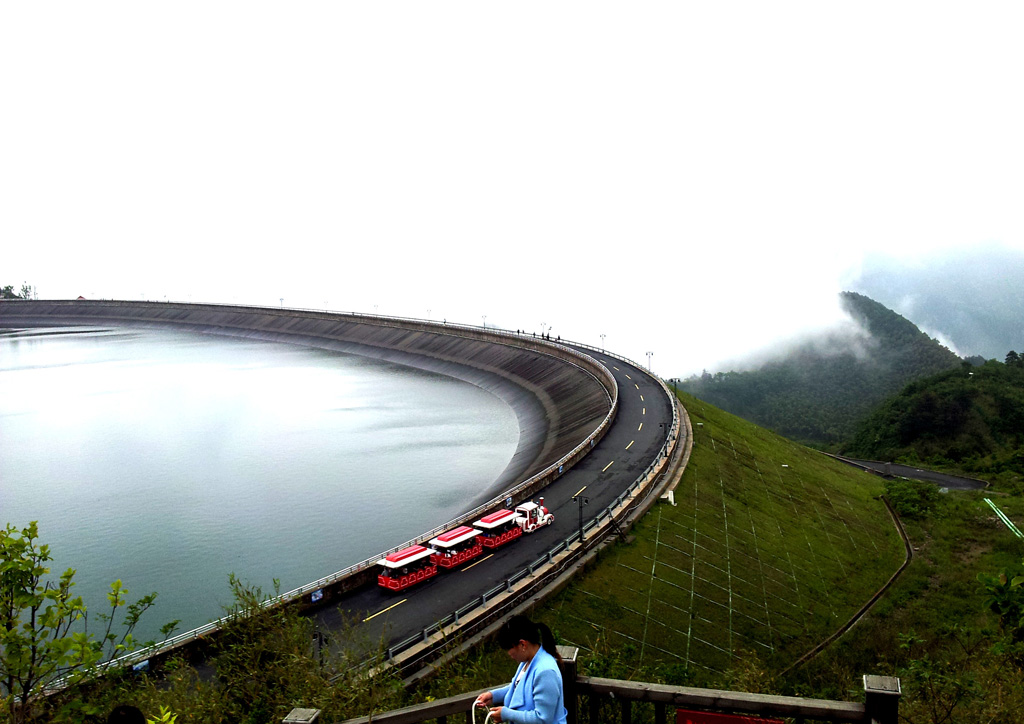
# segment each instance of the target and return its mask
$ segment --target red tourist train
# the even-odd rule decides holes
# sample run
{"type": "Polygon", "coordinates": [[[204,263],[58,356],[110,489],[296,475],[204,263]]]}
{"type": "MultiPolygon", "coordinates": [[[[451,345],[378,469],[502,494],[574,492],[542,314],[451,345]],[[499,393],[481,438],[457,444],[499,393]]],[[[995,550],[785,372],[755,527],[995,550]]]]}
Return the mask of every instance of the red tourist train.
{"type": "Polygon", "coordinates": [[[523,530],[515,521],[516,515],[513,511],[502,509],[475,521],[473,525],[484,530],[478,538],[484,548],[496,548],[523,535],[523,530]]]}
{"type": "Polygon", "coordinates": [[[431,561],[442,568],[453,568],[482,554],[483,548],[478,538],[481,531],[467,526],[460,526],[431,539],[430,543],[439,551],[430,555],[431,561]]]}
{"type": "Polygon", "coordinates": [[[414,584],[435,576],[438,571],[437,565],[431,561],[431,556],[437,552],[432,549],[419,545],[414,545],[390,554],[378,562],[382,569],[378,576],[378,582],[379,586],[395,591],[402,590],[414,584]]]}
{"type": "Polygon", "coordinates": [[[481,555],[484,548],[496,548],[552,522],[555,518],[544,505],[544,498],[539,498],[540,503],[529,502],[521,504],[515,511],[503,509],[490,514],[473,523],[473,527],[461,525],[428,541],[432,547],[414,545],[390,554],[377,562],[381,567],[378,577],[378,585],[391,591],[400,591],[437,575],[439,568],[451,569],[481,555]]]}

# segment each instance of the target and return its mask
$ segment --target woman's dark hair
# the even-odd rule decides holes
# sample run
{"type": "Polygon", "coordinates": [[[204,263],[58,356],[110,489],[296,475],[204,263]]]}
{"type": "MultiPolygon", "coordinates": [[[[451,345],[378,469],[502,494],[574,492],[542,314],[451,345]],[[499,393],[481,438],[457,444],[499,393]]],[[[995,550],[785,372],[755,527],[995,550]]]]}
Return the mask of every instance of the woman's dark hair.
{"type": "Polygon", "coordinates": [[[533,644],[539,644],[550,654],[561,662],[561,658],[557,651],[554,636],[547,625],[539,622],[534,622],[522,615],[516,615],[506,621],[498,631],[497,638],[500,647],[507,650],[516,646],[520,640],[525,640],[533,644]]]}

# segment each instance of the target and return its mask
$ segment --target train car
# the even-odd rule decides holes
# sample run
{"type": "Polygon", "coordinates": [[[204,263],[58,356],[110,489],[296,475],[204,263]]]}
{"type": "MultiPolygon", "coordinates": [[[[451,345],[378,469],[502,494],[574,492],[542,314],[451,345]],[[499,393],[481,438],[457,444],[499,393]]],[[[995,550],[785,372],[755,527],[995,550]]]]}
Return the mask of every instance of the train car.
{"type": "Polygon", "coordinates": [[[479,540],[484,548],[496,548],[522,536],[523,530],[515,521],[516,513],[505,508],[485,516],[472,524],[482,530],[479,540]]]}
{"type": "Polygon", "coordinates": [[[390,554],[378,562],[382,569],[378,576],[378,586],[394,591],[399,591],[437,575],[439,567],[431,560],[436,550],[420,545],[414,545],[390,554]]]}
{"type": "Polygon", "coordinates": [[[525,533],[529,533],[554,522],[554,516],[544,505],[544,498],[540,497],[538,503],[531,501],[523,503],[516,507],[515,512],[516,513],[515,522],[525,533]]]}
{"type": "Polygon", "coordinates": [[[483,551],[483,547],[478,539],[481,531],[468,526],[459,526],[430,540],[430,544],[438,549],[430,557],[432,563],[446,569],[453,568],[480,555],[483,551]]]}

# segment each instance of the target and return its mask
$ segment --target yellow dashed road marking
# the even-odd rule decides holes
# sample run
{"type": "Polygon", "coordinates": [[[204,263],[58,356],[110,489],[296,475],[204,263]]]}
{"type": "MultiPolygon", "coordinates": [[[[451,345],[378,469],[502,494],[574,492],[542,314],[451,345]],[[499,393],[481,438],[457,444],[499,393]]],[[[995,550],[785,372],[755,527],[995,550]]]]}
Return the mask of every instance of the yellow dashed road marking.
{"type": "Polygon", "coordinates": [[[404,599],[368,617],[363,619],[364,623],[382,614],[387,612],[401,604],[407,601],[409,599],[404,599]]]}
{"type": "Polygon", "coordinates": [[[493,553],[481,559],[466,567],[461,569],[463,572],[468,570],[477,565],[487,560],[494,555],[493,553]]]}

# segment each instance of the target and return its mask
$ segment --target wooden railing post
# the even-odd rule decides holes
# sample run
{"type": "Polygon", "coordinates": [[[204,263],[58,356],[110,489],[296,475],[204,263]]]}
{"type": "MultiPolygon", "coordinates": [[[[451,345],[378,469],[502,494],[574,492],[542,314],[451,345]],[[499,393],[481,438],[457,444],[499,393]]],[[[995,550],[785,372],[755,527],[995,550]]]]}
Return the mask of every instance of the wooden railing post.
{"type": "Polygon", "coordinates": [[[895,677],[872,675],[863,675],[865,694],[865,721],[869,724],[898,724],[898,707],[901,694],[900,681],[895,677]]]}
{"type": "Polygon", "coordinates": [[[316,724],[322,710],[309,708],[293,708],[286,717],[282,720],[282,724],[316,724]]]}
{"type": "Polygon", "coordinates": [[[578,703],[577,680],[578,673],[577,662],[579,649],[575,647],[558,645],[557,649],[561,657],[559,667],[563,683],[563,694],[564,702],[567,712],[567,724],[578,724],[578,703]]]}

